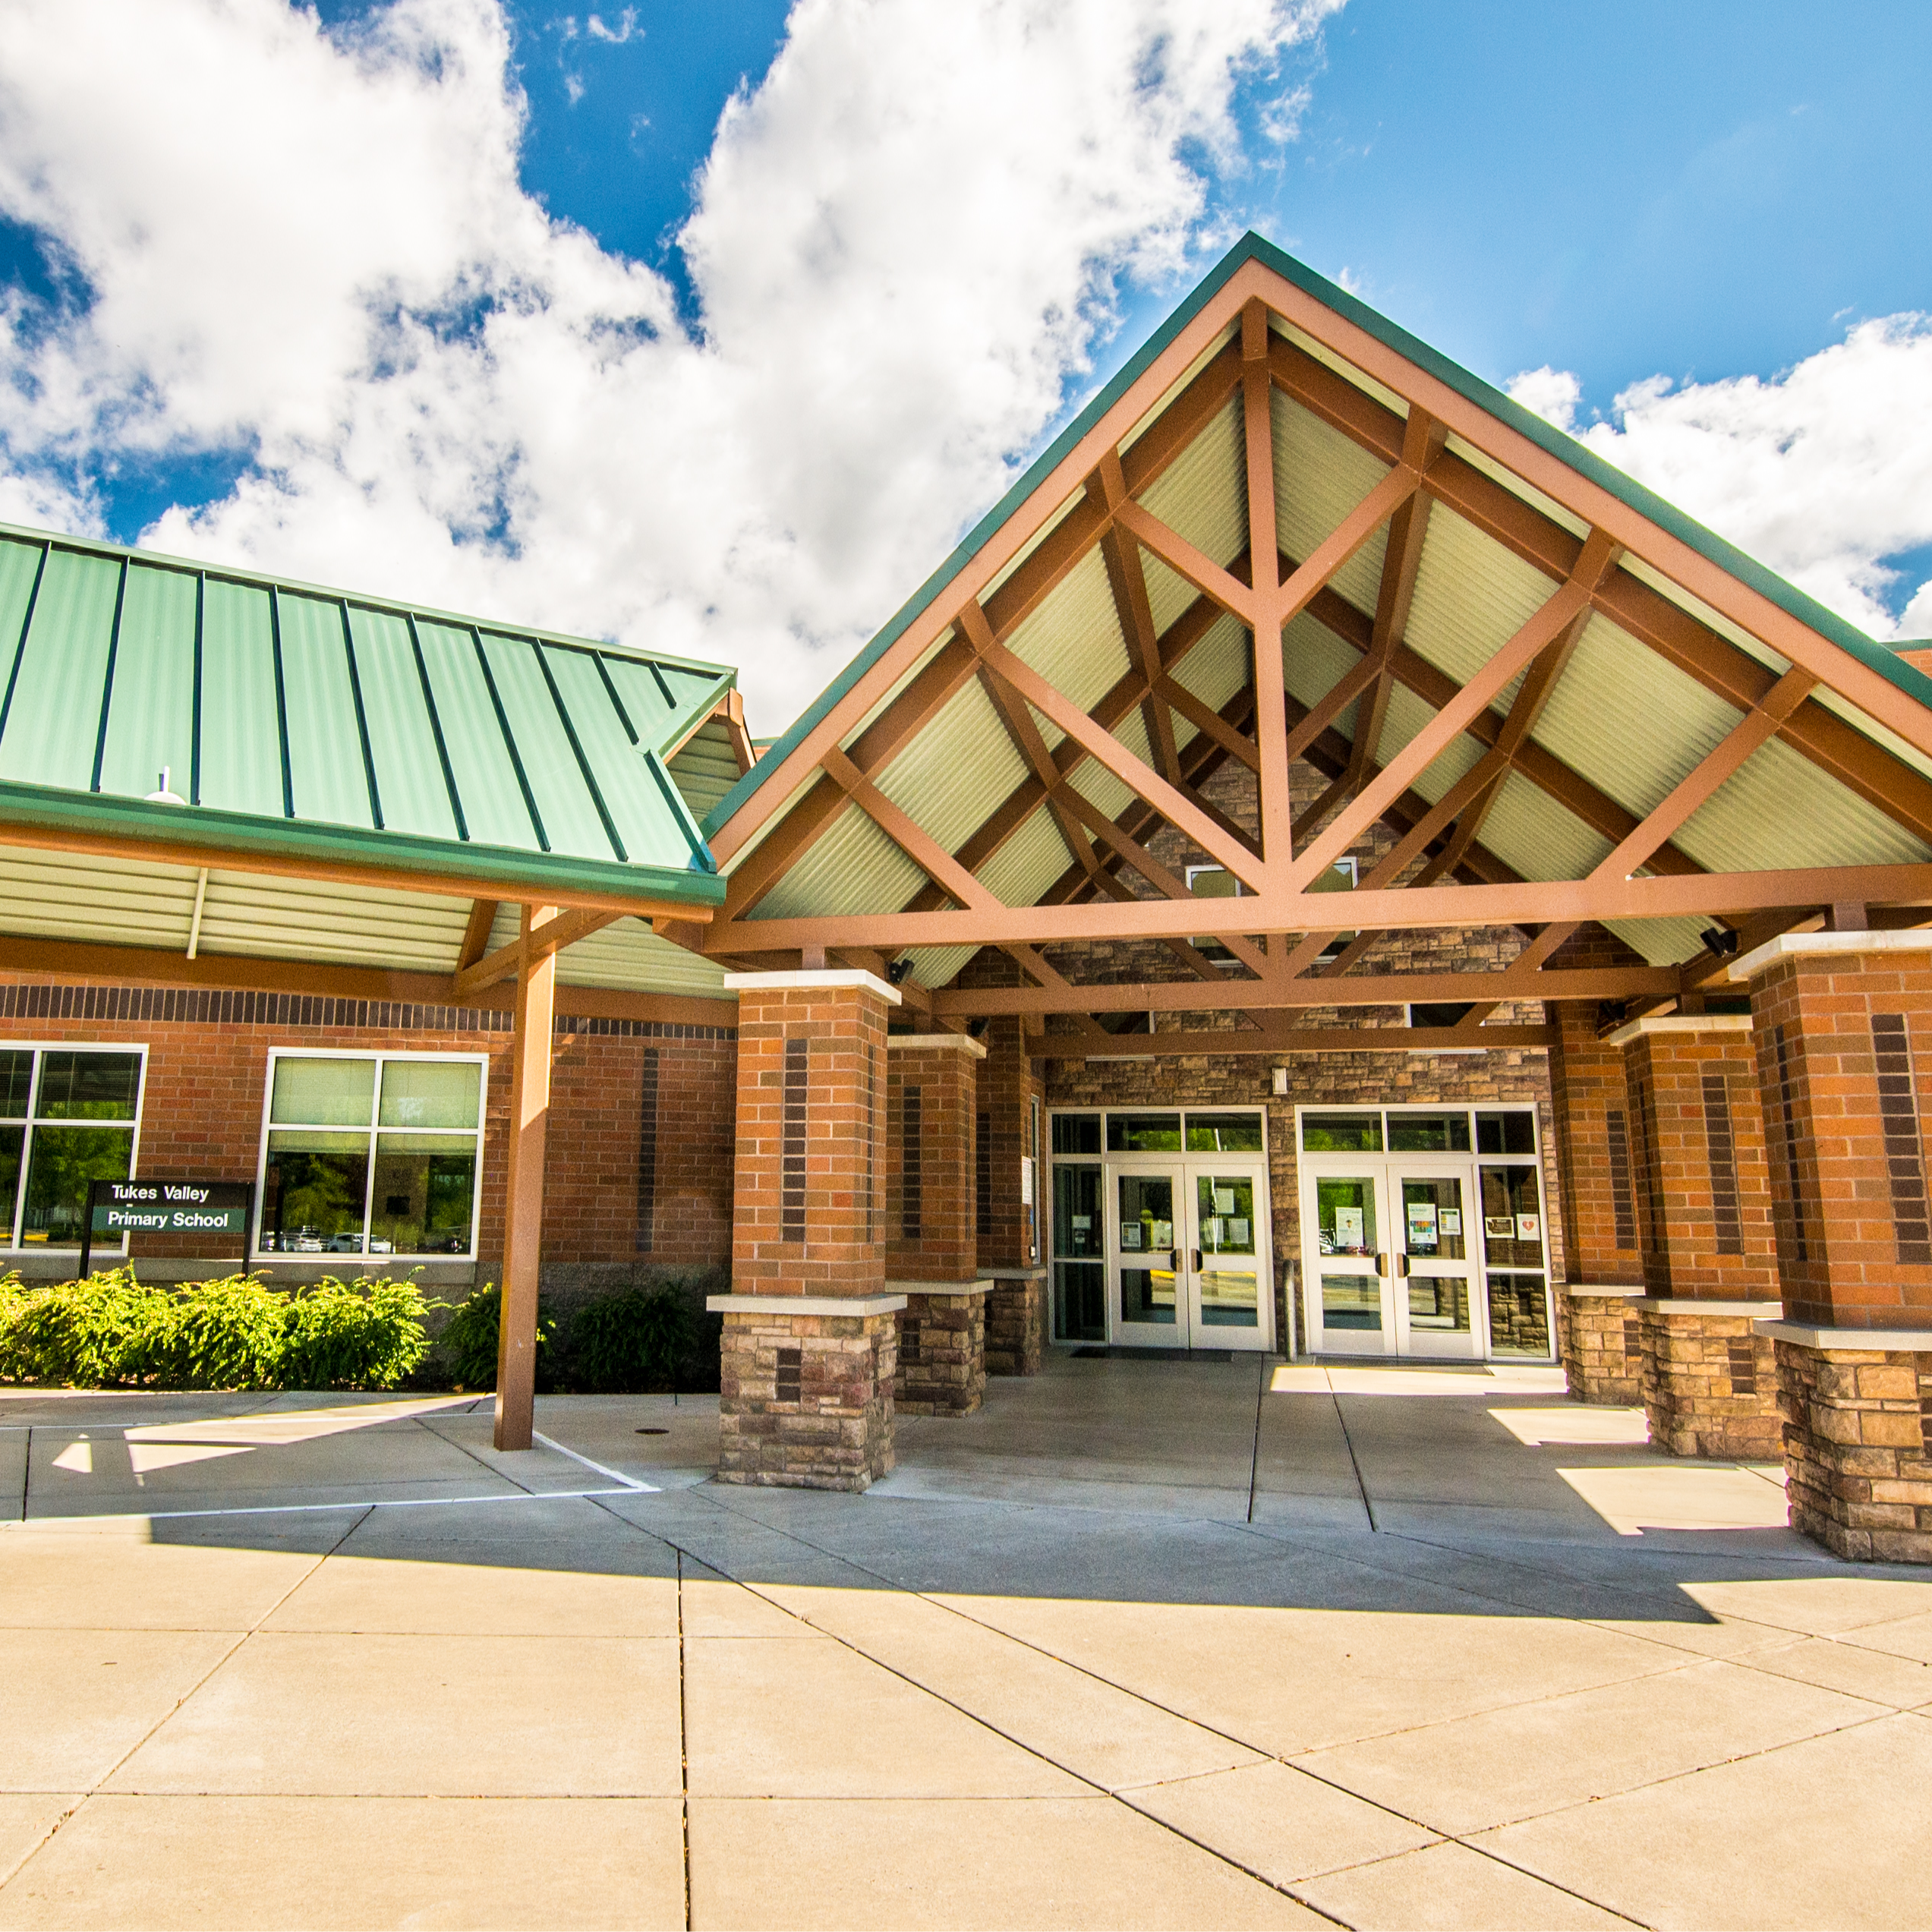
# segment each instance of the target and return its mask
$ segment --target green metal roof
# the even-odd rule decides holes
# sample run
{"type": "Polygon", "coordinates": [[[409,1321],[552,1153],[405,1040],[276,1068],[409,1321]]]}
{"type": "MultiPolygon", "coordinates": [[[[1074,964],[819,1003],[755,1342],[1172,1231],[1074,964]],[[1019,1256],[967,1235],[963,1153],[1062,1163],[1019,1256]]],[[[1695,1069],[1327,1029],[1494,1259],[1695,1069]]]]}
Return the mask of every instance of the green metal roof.
{"type": "Polygon", "coordinates": [[[1243,235],[1111,380],[1102,388],[904,605],[704,819],[705,833],[716,833],[779,767],[794,748],[919,617],[1242,266],[1256,260],[1495,418],[1887,679],[1920,704],[1932,704],[1932,679],[1538,416],[1252,231],[1243,235]]]}
{"type": "Polygon", "coordinates": [[[109,545],[0,527],[0,820],[304,859],[711,903],[723,897],[713,859],[663,757],[736,681],[732,670],[186,563],[109,545]],[[178,802],[152,800],[165,771],[178,802]]]}

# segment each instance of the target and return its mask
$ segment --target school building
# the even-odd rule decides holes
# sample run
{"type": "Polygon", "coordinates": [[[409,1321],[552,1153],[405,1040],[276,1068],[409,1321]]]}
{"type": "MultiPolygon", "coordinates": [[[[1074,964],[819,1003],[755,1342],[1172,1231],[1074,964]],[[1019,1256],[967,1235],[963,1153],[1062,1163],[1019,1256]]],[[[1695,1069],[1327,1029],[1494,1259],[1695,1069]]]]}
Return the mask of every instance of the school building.
{"type": "MultiPolygon", "coordinates": [[[[1785,1458],[1795,1525],[1847,1557],[1932,1561],[1932,1250],[1922,1125],[1932,1002],[1932,680],[1332,284],[1252,235],[1241,241],[783,736],[755,748],[730,669],[20,530],[0,531],[0,1152],[11,1267],[39,1278],[72,1272],[90,1181],[135,1175],[248,1184],[247,1259],[279,1281],[414,1268],[440,1294],[504,1284],[498,1444],[529,1445],[537,1287],[711,1269],[723,1322],[720,1476],[735,1481],[860,1489],[892,1465],[895,1412],[960,1414],[1060,1347],[1259,1352],[1327,1359],[1560,1361],[1581,1399],[1645,1405],[1655,1442],[1679,1455],[1785,1458]]],[[[185,1279],[238,1265],[241,1244],[134,1236],[144,1275],[185,1279]]]]}

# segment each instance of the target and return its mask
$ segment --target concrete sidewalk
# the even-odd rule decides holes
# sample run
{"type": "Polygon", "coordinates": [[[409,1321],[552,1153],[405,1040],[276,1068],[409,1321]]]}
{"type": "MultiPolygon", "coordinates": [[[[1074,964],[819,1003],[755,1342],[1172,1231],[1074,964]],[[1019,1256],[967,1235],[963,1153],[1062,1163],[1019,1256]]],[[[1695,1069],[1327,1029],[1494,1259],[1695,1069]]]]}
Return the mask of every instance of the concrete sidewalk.
{"type": "Polygon", "coordinates": [[[1643,1448],[1628,1414],[1575,1407],[1537,1378],[1057,1358],[1037,1381],[991,1384],[987,1410],[965,1421],[901,1421],[900,1469],[865,1498],[717,1486],[715,1403],[612,1397],[540,1402],[538,1451],[498,1458],[479,1404],[326,1398],[0,1395],[0,1926],[433,1925],[1895,1925],[1924,1923],[1932,1842],[1932,1575],[1845,1566],[1783,1528],[1776,1472],[1675,1463],[1643,1448]]]}

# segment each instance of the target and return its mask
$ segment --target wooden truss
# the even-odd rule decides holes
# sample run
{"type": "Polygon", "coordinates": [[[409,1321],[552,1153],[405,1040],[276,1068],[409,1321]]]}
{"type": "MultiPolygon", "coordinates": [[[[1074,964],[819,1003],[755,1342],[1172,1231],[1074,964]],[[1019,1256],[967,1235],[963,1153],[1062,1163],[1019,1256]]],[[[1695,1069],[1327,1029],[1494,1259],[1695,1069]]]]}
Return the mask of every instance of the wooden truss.
{"type": "Polygon", "coordinates": [[[1919,838],[1932,843],[1932,783],[1819,701],[1834,693],[1920,752],[1932,756],[1932,714],[1867,665],[1484,409],[1256,261],[1244,264],[931,604],[815,724],[711,842],[730,885],[716,922],[676,935],[711,954],[755,967],[837,956],[881,962],[908,947],[1003,947],[1032,984],[996,991],[941,990],[929,1004],[942,1023],[994,1013],[1090,1016],[1111,1010],[1247,1013],[1246,1031],[1108,1037],[1108,1051],[1221,1051],[1277,1032],[1269,1010],[1414,1001],[1667,998],[1695,985],[1705,968],[1566,972],[1545,963],[1581,923],[1694,915],[1780,929],[1836,903],[1914,923],[1932,903],[1932,865],[1710,874],[1671,842],[1687,821],[1753,753],[1774,736],[1919,838]],[[1595,612],[1742,714],[1730,734],[1640,821],[1540,745],[1532,733],[1595,612]],[[1467,520],[1549,580],[1546,598],[1465,684],[1458,685],[1404,642],[1431,509],[1439,503],[1467,520]],[[957,849],[947,849],[879,789],[886,767],[968,682],[988,696],[1028,775],[957,849]],[[1306,558],[1283,554],[1276,542],[1272,397],[1278,389],[1382,463],[1382,477],[1306,558]],[[855,806],[922,870],[928,883],[896,912],[758,919],[760,900],[855,806]],[[1132,667],[1091,710],[1076,704],[1011,648],[1021,624],[1098,549],[1132,667]],[[1245,437],[1249,542],[1230,563],[1216,562],[1145,507],[1149,486],[1237,397],[1245,437]],[[1545,793],[1612,847],[1587,878],[1526,881],[1482,843],[1485,822],[1512,777],[1545,793]],[[1382,934],[1405,928],[1513,925],[1542,937],[1502,973],[1347,976],[1382,934]],[[1039,956],[1042,944],[1128,938],[1164,941],[1190,969],[1184,980],[1127,988],[1071,985],[1039,956]],[[978,875],[1043,805],[1068,849],[1068,869],[1035,906],[1003,906],[978,875]],[[1216,711],[1176,680],[1181,660],[1228,614],[1254,639],[1248,685],[1216,711]],[[1304,708],[1283,687],[1282,630],[1307,611],[1357,656],[1320,701],[1304,708]],[[1148,847],[1163,825],[1243,883],[1240,899],[1202,901],[1148,847]],[[1231,757],[1256,774],[1258,838],[1202,795],[1208,774],[1231,757]],[[1379,824],[1394,832],[1395,849],[1346,897],[1316,889],[1334,864],[1379,824]],[[1781,676],[1651,586],[1659,573],[1789,661],[1781,676]],[[1342,566],[1387,530],[1375,610],[1357,610],[1333,586],[1342,566]],[[1149,555],[1193,588],[1191,606],[1157,635],[1144,578],[1149,555]],[[1383,720],[1399,685],[1435,714],[1419,735],[1383,760],[1383,720]],[[1464,736],[1483,747],[1479,761],[1432,803],[1416,786],[1432,763],[1464,736]],[[1071,782],[1089,760],[1124,784],[1134,802],[1110,818],[1071,782]],[[1352,364],[1405,405],[1393,409],[1270,324],[1273,316],[1352,364]],[[1297,758],[1329,774],[1328,790],[1295,821],[1288,780],[1297,758]],[[1232,970],[1208,963],[1191,940],[1212,931],[1234,959],[1232,970]],[[1130,749],[1118,728],[1137,712],[1153,762],[1130,749]],[[1521,495],[1495,479],[1498,465],[1530,487],[1521,495]],[[1337,918],[1354,938],[1334,957],[1337,918]],[[1177,746],[1177,714],[1196,733],[1177,746]],[[1352,739],[1335,726],[1355,706],[1352,739]]]}

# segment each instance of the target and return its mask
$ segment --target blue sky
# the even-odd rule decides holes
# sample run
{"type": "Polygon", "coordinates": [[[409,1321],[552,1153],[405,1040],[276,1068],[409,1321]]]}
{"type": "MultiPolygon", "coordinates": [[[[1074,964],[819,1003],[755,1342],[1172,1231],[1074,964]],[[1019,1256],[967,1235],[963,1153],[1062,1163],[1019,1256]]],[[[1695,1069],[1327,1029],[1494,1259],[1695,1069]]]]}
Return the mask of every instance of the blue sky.
{"type": "Polygon", "coordinates": [[[875,627],[1243,227],[1255,228],[1479,373],[1522,398],[1876,635],[1932,634],[1932,175],[1920,150],[1932,7],[1621,0],[1587,8],[1497,0],[1350,0],[1272,60],[1256,55],[1334,0],[812,1],[796,17],[780,1],[322,0],[310,14],[266,0],[13,0],[0,30],[0,519],[56,524],[348,585],[730,658],[783,716],[875,627]],[[578,225],[594,248],[545,228],[535,210],[578,225]],[[919,317],[925,358],[906,354],[905,317],[919,317]],[[676,244],[695,218],[695,266],[676,244]]]}
{"type": "MultiPolygon", "coordinates": [[[[1932,69],[1932,7],[1722,0],[1552,6],[1545,0],[1350,0],[1314,60],[1290,57],[1310,90],[1300,140],[1269,154],[1251,94],[1243,115],[1253,163],[1216,178],[1224,207],[1327,275],[1343,272],[1373,304],[1492,381],[1546,363],[1576,371],[1599,409],[1630,382],[1662,371],[1683,379],[1773,373],[1842,337],[1847,320],[1932,307],[1932,168],[1926,159],[1924,87],[1932,69]]],[[[532,112],[522,178],[552,210],[676,276],[675,235],[724,101],[741,80],[758,81],[783,37],[786,6],[752,0],[702,8],[648,0],[601,16],[635,24],[621,45],[563,33],[554,6],[514,5],[518,68],[532,112]]],[[[1117,364],[1168,309],[1169,290],[1135,298],[1106,362],[1117,364]]]]}

